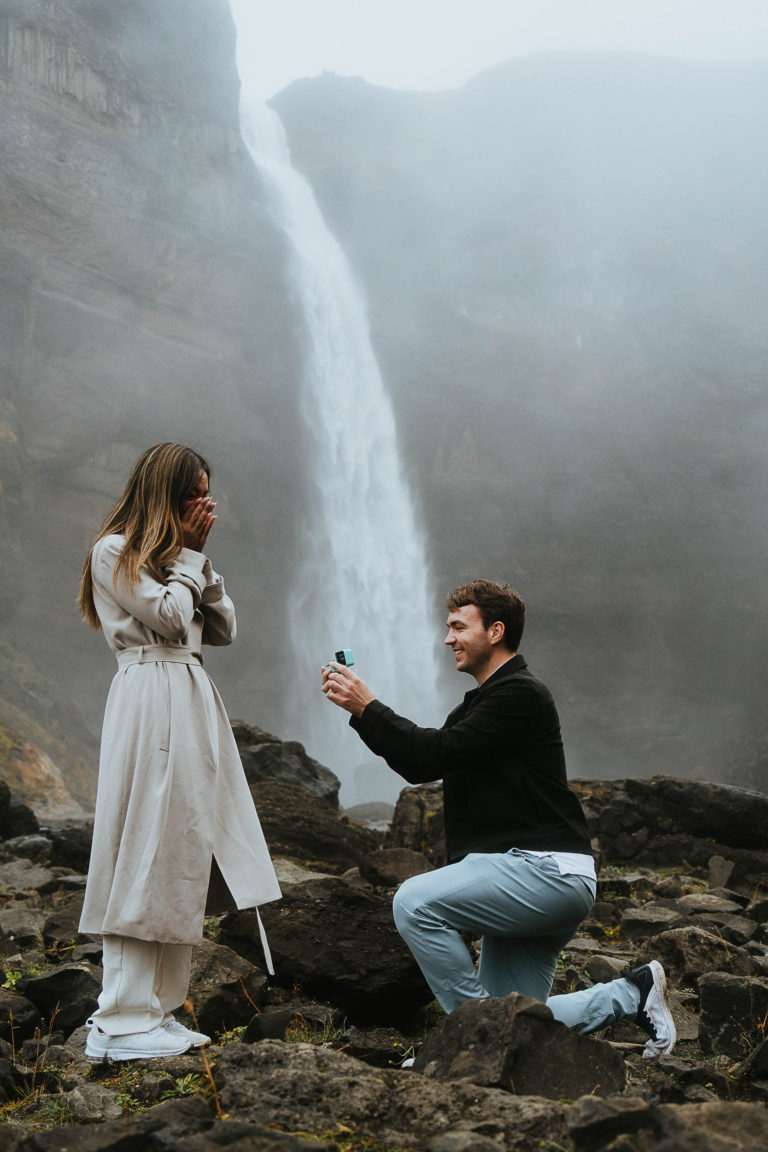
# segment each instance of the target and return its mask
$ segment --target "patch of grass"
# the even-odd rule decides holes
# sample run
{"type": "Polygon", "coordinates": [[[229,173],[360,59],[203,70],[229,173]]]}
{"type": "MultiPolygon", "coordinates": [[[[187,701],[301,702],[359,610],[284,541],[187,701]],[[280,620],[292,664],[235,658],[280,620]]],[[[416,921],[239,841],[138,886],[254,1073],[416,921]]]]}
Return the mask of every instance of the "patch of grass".
{"type": "Polygon", "coordinates": [[[22,974],[21,970],[11,969],[8,970],[4,969],[3,972],[5,979],[2,987],[15,991],[17,983],[22,978],[22,974]]]}
{"type": "Polygon", "coordinates": [[[217,1042],[220,1046],[224,1046],[230,1043],[242,1041],[242,1036],[246,1029],[247,1025],[241,1025],[217,1034],[217,1042]]]}
{"type": "Polygon", "coordinates": [[[302,1130],[294,1131],[283,1128],[273,1124],[265,1125],[270,1129],[301,1138],[311,1146],[312,1142],[329,1144],[338,1152],[412,1152],[408,1149],[396,1147],[388,1143],[384,1144],[378,1139],[356,1131],[341,1123],[337,1123],[336,1128],[315,1133],[302,1130]]]}
{"type": "Polygon", "coordinates": [[[285,1037],[286,1042],[301,1042],[323,1047],[342,1048],[341,1037],[347,1026],[347,1020],[343,1021],[341,1025],[334,1024],[330,1019],[324,1022],[309,1021],[299,1013],[289,1024],[286,1030],[285,1037]]]}
{"type": "Polygon", "coordinates": [[[167,1090],[161,1094],[160,1099],[164,1100],[173,1098],[198,1095],[202,1093],[205,1094],[209,1087],[203,1075],[199,1073],[188,1073],[186,1076],[175,1078],[174,1087],[167,1090]]]}

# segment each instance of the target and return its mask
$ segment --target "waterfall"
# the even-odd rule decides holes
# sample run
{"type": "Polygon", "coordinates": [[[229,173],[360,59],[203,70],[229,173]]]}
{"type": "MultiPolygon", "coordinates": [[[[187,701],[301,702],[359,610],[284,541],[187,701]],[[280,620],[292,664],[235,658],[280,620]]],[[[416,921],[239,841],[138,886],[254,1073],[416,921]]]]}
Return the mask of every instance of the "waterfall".
{"type": "Polygon", "coordinates": [[[309,753],[332,769],[342,780],[342,801],[347,805],[369,799],[394,799],[404,782],[374,757],[348,727],[349,716],[328,703],[319,690],[320,666],[340,648],[353,648],[357,671],[378,698],[419,723],[435,726],[443,720],[437,683],[436,644],[441,640],[439,606],[432,601],[423,529],[418,524],[399,452],[393,410],[371,345],[365,303],[343,251],[326,224],[309,184],[292,165],[280,118],[270,108],[243,104],[241,112],[242,135],[260,172],[274,216],[289,240],[290,276],[305,320],[306,342],[301,418],[312,480],[300,520],[296,567],[286,604],[292,657],[281,734],[303,741],[309,753]]]}

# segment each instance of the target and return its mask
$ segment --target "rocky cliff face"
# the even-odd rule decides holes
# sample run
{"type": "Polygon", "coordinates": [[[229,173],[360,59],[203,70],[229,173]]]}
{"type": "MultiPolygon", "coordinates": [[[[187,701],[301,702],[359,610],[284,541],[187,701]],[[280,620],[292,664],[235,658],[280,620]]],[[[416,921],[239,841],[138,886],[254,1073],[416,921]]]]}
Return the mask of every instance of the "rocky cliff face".
{"type": "MultiPolygon", "coordinates": [[[[761,785],[765,768],[761,674],[766,628],[761,596],[766,561],[764,399],[768,172],[761,141],[768,86],[763,66],[704,66],[608,57],[524,60],[486,73],[456,93],[398,94],[330,76],[293,85],[277,99],[297,164],[307,173],[369,296],[373,338],[394,399],[409,472],[426,514],[437,588],[482,574],[517,582],[532,606],[525,651],[561,707],[571,771],[585,776],[685,772],[761,785]]],[[[209,662],[231,713],[270,728],[281,692],[313,689],[293,684],[283,651],[286,576],[295,559],[294,516],[304,484],[297,406],[302,332],[285,274],[285,249],[265,210],[260,183],[239,138],[234,26],[225,1],[106,4],[92,0],[0,0],[0,621],[0,767],[21,788],[20,765],[51,760],[78,801],[92,800],[99,721],[113,662],[101,640],[83,627],[73,606],[83,554],[139,451],[161,438],[192,442],[212,459],[219,516],[210,551],[239,608],[239,642],[209,662]]]]}
{"type": "MultiPolygon", "coordinates": [[[[768,192],[766,152],[756,147],[768,102],[767,65],[703,65],[606,54],[534,56],[491,69],[455,92],[401,93],[330,75],[293,84],[273,101],[286,125],[295,161],[310,178],[332,227],[342,239],[369,298],[372,334],[396,403],[400,431],[430,526],[436,581],[447,589],[478,574],[516,581],[532,608],[524,653],[554,691],[564,720],[572,772],[587,774],[685,769],[716,777],[733,760],[743,782],[749,744],[764,731],[761,681],[767,617],[756,606],[766,561],[766,514],[758,495],[768,479],[764,450],[768,230],[762,205],[768,192]]],[[[751,778],[757,785],[766,762],[763,748],[751,778]]]]}
{"type": "Polygon", "coordinates": [[[81,626],[73,605],[84,551],[140,450],[162,438],[194,443],[210,458],[221,487],[219,546],[211,551],[240,607],[241,643],[223,659],[223,687],[233,710],[255,718],[267,712],[276,679],[259,676],[256,649],[266,665],[276,661],[282,621],[272,602],[288,561],[290,496],[297,462],[283,408],[290,408],[297,364],[296,344],[282,281],[283,244],[265,217],[258,180],[239,138],[235,29],[225,0],[109,5],[82,0],[5,2],[0,5],[0,82],[4,122],[0,152],[0,566],[0,600],[6,644],[0,654],[0,722],[17,732],[45,729],[59,740],[58,757],[81,801],[91,796],[99,719],[112,662],[101,640],[81,626]],[[18,672],[20,662],[34,670],[35,685],[18,672]]]}

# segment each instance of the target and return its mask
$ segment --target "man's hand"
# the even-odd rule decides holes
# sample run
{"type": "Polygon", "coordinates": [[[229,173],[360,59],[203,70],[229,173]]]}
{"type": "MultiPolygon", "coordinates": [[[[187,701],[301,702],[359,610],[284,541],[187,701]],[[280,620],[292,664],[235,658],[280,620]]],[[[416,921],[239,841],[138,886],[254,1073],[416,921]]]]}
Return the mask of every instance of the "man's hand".
{"type": "Polygon", "coordinates": [[[203,553],[208,535],[216,517],[213,513],[215,502],[207,496],[182,501],[181,509],[181,526],[183,534],[183,547],[203,553]]]}
{"type": "Polygon", "coordinates": [[[336,662],[331,662],[328,666],[323,668],[321,686],[326,698],[341,708],[356,716],[361,716],[367,704],[375,698],[373,694],[364,682],[347,667],[336,662]]]}

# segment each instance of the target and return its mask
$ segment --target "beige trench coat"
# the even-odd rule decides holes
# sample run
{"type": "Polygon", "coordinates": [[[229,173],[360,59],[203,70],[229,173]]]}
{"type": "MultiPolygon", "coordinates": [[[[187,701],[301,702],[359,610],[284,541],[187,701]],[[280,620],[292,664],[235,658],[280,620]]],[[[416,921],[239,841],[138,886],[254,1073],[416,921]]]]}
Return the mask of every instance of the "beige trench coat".
{"type": "Polygon", "coordinates": [[[92,851],[80,930],[170,943],[199,944],[211,875],[224,880],[234,906],[246,909],[281,897],[280,891],[222,700],[200,662],[201,643],[229,644],[235,636],[235,609],[205,555],[184,548],[162,585],[143,570],[138,585],[131,590],[122,578],[113,584],[114,567],[124,537],[112,534],[97,543],[93,555],[94,600],[106,640],[118,658],[118,670],[109,691],[103,727],[92,851]]]}

